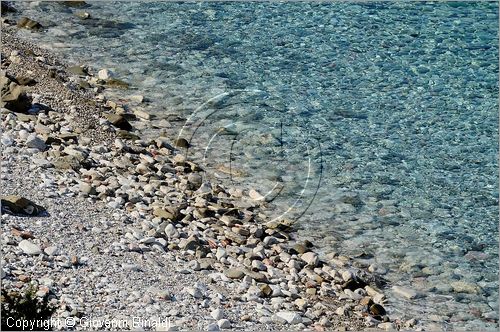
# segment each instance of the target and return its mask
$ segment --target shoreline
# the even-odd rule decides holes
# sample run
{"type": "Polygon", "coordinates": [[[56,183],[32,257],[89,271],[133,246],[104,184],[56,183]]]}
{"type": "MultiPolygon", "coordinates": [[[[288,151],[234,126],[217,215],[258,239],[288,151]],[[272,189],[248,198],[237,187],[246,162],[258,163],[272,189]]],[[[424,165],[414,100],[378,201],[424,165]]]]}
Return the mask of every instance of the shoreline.
{"type": "MultiPolygon", "coordinates": [[[[75,233],[90,234],[95,238],[88,243],[105,243],[106,259],[115,263],[114,273],[132,274],[141,286],[147,278],[164,277],[165,283],[192,275],[193,295],[179,287],[168,306],[199,305],[184,318],[196,321],[198,329],[215,329],[229,326],[212,317],[213,303],[220,303],[251,315],[255,311],[246,307],[257,304],[259,317],[247,322],[247,314],[237,315],[231,310],[221,315],[229,320],[230,328],[253,328],[257,329],[284,328],[289,325],[277,313],[281,311],[294,312],[301,316],[302,323],[290,325],[299,329],[374,328],[446,329],[455,325],[458,319],[468,326],[492,327],[497,325],[498,315],[491,302],[470,302],[471,311],[467,311],[467,305],[457,306],[457,315],[450,313],[456,309],[427,309],[453,296],[459,300],[468,295],[481,294],[483,287],[493,288],[490,284],[470,282],[469,278],[446,280],[442,284],[426,286],[418,277],[415,283],[401,283],[413,289],[400,288],[396,283],[379,288],[385,291],[390,304],[383,297],[376,300],[389,312],[390,323],[382,315],[380,320],[371,319],[369,302],[364,308],[357,296],[344,289],[344,274],[345,270],[371,285],[382,286],[384,273],[354,254],[349,257],[323,254],[325,247],[310,248],[305,239],[316,240],[285,225],[266,225],[265,213],[259,213],[259,201],[252,200],[249,193],[235,190],[230,185],[223,187],[218,179],[207,185],[207,177],[199,165],[183,158],[185,141],[177,143],[172,131],[162,130],[159,138],[147,130],[163,117],[153,118],[157,113],[148,114],[143,110],[151,110],[148,92],[136,90],[111,72],[94,68],[93,59],[80,66],[71,66],[57,59],[57,50],[38,50],[32,55],[33,45],[18,40],[13,54],[2,54],[4,59],[21,59],[18,65],[19,83],[34,97],[31,107],[38,110],[28,117],[18,114],[15,119],[3,113],[4,128],[14,128],[1,144],[21,153],[17,157],[5,156],[12,172],[1,176],[11,184],[3,194],[28,192],[35,203],[48,207],[62,215],[49,214],[60,229],[71,226],[85,214],[83,206],[90,211],[96,210],[92,218],[83,218],[88,225],[75,233]],[[64,205],[81,213],[76,216],[56,207],[65,195],[64,205]],[[172,271],[166,273],[161,269],[148,272],[155,259],[172,271]],[[215,282],[225,288],[216,292],[220,302],[213,298],[212,289],[204,290],[215,282]],[[438,287],[438,299],[428,296],[427,287],[438,287]],[[311,265],[301,257],[305,253],[320,262],[311,265]],[[234,266],[241,271],[230,271],[236,278],[230,280],[223,274],[234,266]],[[134,267],[115,256],[136,260],[134,267]],[[34,78],[36,83],[25,80],[34,74],[42,79],[34,78]],[[71,222],[65,222],[61,216],[67,213],[71,222]],[[203,304],[186,301],[191,296],[203,304]],[[265,252],[254,252],[261,243],[265,252]],[[333,267],[336,272],[324,271],[325,266],[333,267]],[[201,290],[203,297],[198,299],[193,294],[200,294],[195,290],[201,290]],[[32,136],[33,130],[46,145],[32,136]],[[317,308],[316,303],[323,303],[327,308],[317,308]],[[111,235],[102,228],[113,228],[111,235]],[[110,220],[103,226],[98,220],[110,220]],[[284,251],[292,257],[281,257],[284,251]],[[270,278],[264,281],[258,273],[270,278]],[[39,66],[32,73],[26,70],[39,66]],[[290,259],[300,263],[290,265],[290,259]],[[268,236],[275,238],[264,243],[268,236]],[[276,284],[279,291],[274,294],[276,284]]],[[[77,269],[107,266],[87,262],[98,261],[93,247],[80,263],[76,252],[52,255],[52,237],[56,229],[51,228],[46,238],[37,236],[33,241],[43,249],[51,248],[40,260],[44,265],[47,260],[65,268],[77,269]]],[[[163,315],[164,299],[144,286],[137,288],[124,276],[115,284],[124,285],[121,294],[133,289],[135,293],[147,294],[152,300],[135,299],[156,314],[163,315]]],[[[48,220],[29,217],[27,223],[22,220],[9,221],[9,226],[20,222],[22,230],[6,228],[3,233],[14,235],[6,240],[14,246],[33,228],[43,235],[46,225],[32,226],[29,221],[34,220],[41,224],[48,220]]],[[[64,248],[81,247],[81,238],[72,237],[72,242],[62,239],[57,245],[64,248]]],[[[115,312],[136,313],[131,307],[135,294],[115,312]]],[[[97,284],[89,280],[84,283],[88,289],[95,289],[97,284]]],[[[36,45],[50,48],[50,40],[45,39],[46,44],[35,41],[36,45]]],[[[91,305],[82,309],[83,314],[95,311],[91,305]]],[[[188,327],[180,320],[172,329],[188,327]]],[[[58,299],[68,291],[56,288],[58,299]]],[[[25,257],[17,247],[16,257],[25,257]]],[[[481,252],[476,252],[479,260],[485,259],[481,252]]],[[[399,275],[396,267],[391,276],[399,275]]],[[[362,296],[368,292],[355,290],[362,296]]],[[[177,282],[172,287],[183,286],[177,282]]],[[[373,303],[375,295],[369,294],[373,303]]],[[[74,277],[80,278],[81,270],[74,277]]]]}
{"type": "MultiPolygon", "coordinates": [[[[23,87],[29,97],[36,94],[39,111],[24,117],[18,113],[2,110],[4,152],[1,159],[10,171],[2,174],[4,195],[19,194],[41,205],[49,215],[45,217],[34,216],[27,218],[5,214],[1,215],[4,234],[4,256],[14,256],[4,265],[3,288],[24,287],[31,282],[38,283],[40,296],[47,296],[60,308],[54,317],[87,316],[97,308],[91,306],[66,305],[64,298],[78,296],[78,292],[66,290],[67,273],[78,279],[90,271],[104,270],[101,254],[124,263],[114,268],[122,278],[119,292],[133,292],[134,286],[126,279],[140,273],[140,284],[145,285],[144,275],[156,275],[174,285],[156,293],[145,291],[141,301],[154,307],[159,303],[174,310],[180,303],[202,302],[192,316],[207,316],[188,328],[218,329],[243,327],[247,329],[357,329],[375,327],[386,329],[402,327],[405,322],[390,322],[383,307],[386,298],[372,283],[371,287],[360,277],[372,275],[354,267],[332,255],[330,262],[322,260],[305,242],[291,245],[288,239],[294,234],[285,223],[268,224],[258,219],[258,204],[256,209],[237,206],[247,196],[239,193],[232,197],[229,189],[214,183],[203,182],[197,166],[187,161],[174,146],[174,139],[165,137],[153,141],[116,139],[118,131],[108,120],[127,130],[129,122],[122,116],[119,120],[105,116],[105,111],[121,107],[87,90],[77,91],[75,87],[79,82],[56,57],[30,43],[15,38],[15,28],[3,29],[3,40],[9,41],[2,51],[11,62],[5,69],[11,77],[34,76],[36,84],[23,87]],[[84,253],[76,254],[74,249],[82,250],[82,243],[74,243],[76,234],[72,231],[66,239],[56,235],[57,227],[90,231],[89,242],[95,244],[84,253]],[[12,233],[13,226],[31,234],[27,237],[37,250],[31,253],[18,246],[27,234],[12,233]],[[106,249],[96,249],[107,232],[113,240],[106,249]],[[74,212],[93,211],[92,217],[85,216],[82,222],[74,212]],[[39,274],[29,271],[45,262],[45,271],[39,274]],[[30,180],[34,174],[43,179],[42,185],[30,180]],[[19,260],[28,259],[23,268],[15,267],[19,260]],[[193,286],[183,289],[187,284],[181,281],[187,276],[193,286]],[[237,310],[222,310],[216,306],[233,308],[237,310]],[[133,264],[124,262],[128,259],[141,262],[133,264]],[[221,293],[213,292],[210,282],[221,293]],[[235,317],[233,311],[245,313],[235,317]],[[256,304],[258,318],[253,315],[256,304]],[[164,268],[171,271],[165,276],[164,268]]],[[[113,314],[137,316],[127,308],[123,310],[98,310],[102,319],[109,319],[113,314]]],[[[99,283],[91,278],[72,286],[99,290],[99,283]]],[[[183,329],[187,322],[177,319],[172,326],[183,329]]],[[[88,82],[97,82],[90,74],[79,76],[88,82]]],[[[87,296],[83,302],[93,303],[87,296]]],[[[119,131],[124,138],[128,131],[119,131]]],[[[405,323],[409,326],[416,322],[412,320],[405,323]]]]}
{"type": "MultiPolygon", "coordinates": [[[[58,253],[68,250],[68,242],[54,243],[54,229],[43,230],[47,222],[71,228],[82,224],[77,221],[65,225],[66,210],[71,219],[77,219],[73,211],[94,210],[96,220],[119,214],[117,236],[111,247],[118,242],[123,254],[143,257],[152,253],[170,258],[161,265],[178,267],[170,276],[176,281],[189,274],[192,280],[207,279],[229,285],[229,295],[209,296],[205,285],[196,285],[183,291],[184,302],[198,299],[203,305],[207,298],[240,309],[260,303],[262,308],[259,319],[247,325],[253,318],[251,312],[236,318],[228,313],[227,323],[220,312],[204,313],[212,319],[202,319],[203,328],[235,328],[245,323],[245,329],[294,328],[334,329],[338,328],[355,329],[370,327],[395,328],[383,310],[384,296],[359,277],[360,271],[333,257],[336,264],[322,260],[304,244],[289,245],[287,225],[266,225],[254,221],[255,212],[237,205],[241,197],[230,197],[229,190],[218,185],[203,183],[200,174],[191,170],[197,167],[175,151],[173,139],[164,137],[153,142],[133,143],[124,139],[114,140],[117,128],[103,118],[105,107],[104,100],[92,93],[73,90],[75,81],[64,64],[49,52],[14,37],[15,28],[3,28],[3,39],[9,41],[3,51],[11,63],[5,71],[14,77],[35,75],[33,87],[25,86],[28,96],[38,94],[37,104],[49,107],[51,111],[39,110],[38,115],[25,117],[20,122],[19,113],[1,111],[8,148],[3,149],[3,162],[11,172],[2,174],[4,194],[21,194],[45,208],[49,216],[24,218],[3,213],[2,224],[4,232],[4,256],[17,255],[4,266],[3,287],[23,286],[38,279],[28,270],[45,261],[49,262],[47,271],[37,281],[51,300],[60,307],[67,295],[60,285],[66,270],[77,276],[94,265],[97,258],[93,251],[84,256],[58,253]],[[159,194],[182,199],[176,200],[184,209],[171,202],[144,206],[140,197],[131,198],[132,192],[120,192],[120,187],[133,188],[134,184],[126,180],[132,177],[143,179],[136,186],[147,201],[151,201],[157,189],[159,194]],[[23,232],[30,232],[29,239],[39,250],[33,255],[19,250],[18,244],[23,237],[13,235],[9,229],[18,223],[23,232]],[[135,170],[119,178],[124,166],[114,161],[127,156],[134,156],[132,163],[135,170]],[[42,190],[35,194],[36,184],[26,182],[34,173],[44,179],[42,190]],[[27,257],[29,261],[22,269],[13,269],[18,260],[27,257]],[[118,178],[113,189],[105,180],[112,173],[118,178]],[[54,280],[48,277],[51,265],[61,273],[54,280]],[[74,117],[85,116],[74,121],[63,121],[68,113],[74,117]],[[27,137],[23,131],[31,130],[39,134],[27,137]],[[76,108],[86,101],[96,106],[76,108]],[[68,166],[74,170],[69,172],[57,169],[68,166]],[[30,219],[36,220],[37,227],[28,225],[30,219]],[[54,163],[55,158],[66,158],[62,163],[54,163]],[[58,79],[68,82],[69,90],[58,79]],[[54,193],[55,181],[59,190],[54,193]],[[99,200],[107,200],[106,207],[99,200]],[[53,130],[62,126],[63,131],[53,130]],[[59,139],[63,135],[68,141],[59,139]],[[166,172],[170,177],[162,177],[166,172]]],[[[123,264],[121,272],[136,273],[152,267],[147,264],[123,264]]],[[[99,221],[85,218],[93,235],[104,230],[94,224],[99,221]]],[[[88,315],[89,311],[72,309],[69,314],[88,315]]],[[[54,317],[68,316],[68,310],[59,310],[54,317]]],[[[90,289],[97,286],[88,280],[82,285],[90,289]]],[[[146,302],[155,302],[150,296],[146,302]]],[[[93,76],[83,76],[91,81],[93,76]]],[[[179,305],[169,301],[172,307],[179,305]]]]}

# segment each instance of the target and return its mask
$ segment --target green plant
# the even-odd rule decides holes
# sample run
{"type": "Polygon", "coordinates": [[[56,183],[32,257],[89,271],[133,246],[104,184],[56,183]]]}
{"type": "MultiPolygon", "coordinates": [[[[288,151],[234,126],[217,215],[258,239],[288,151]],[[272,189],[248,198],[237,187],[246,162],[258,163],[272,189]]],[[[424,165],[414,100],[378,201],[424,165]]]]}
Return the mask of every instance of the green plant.
{"type": "Polygon", "coordinates": [[[42,330],[40,329],[50,330],[50,324],[45,324],[50,321],[50,319],[56,308],[49,304],[46,296],[42,300],[36,296],[36,291],[34,287],[30,287],[26,292],[22,293],[15,291],[8,291],[2,288],[1,295],[1,331],[16,330],[42,330]]]}

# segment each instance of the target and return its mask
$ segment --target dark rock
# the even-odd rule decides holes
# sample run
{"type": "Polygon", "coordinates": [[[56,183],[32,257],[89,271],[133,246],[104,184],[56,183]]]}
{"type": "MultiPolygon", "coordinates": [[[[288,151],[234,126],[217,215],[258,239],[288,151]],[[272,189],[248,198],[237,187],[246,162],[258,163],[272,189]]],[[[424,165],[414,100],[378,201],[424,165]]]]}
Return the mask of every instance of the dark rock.
{"type": "Polygon", "coordinates": [[[42,25],[38,22],[31,19],[27,17],[21,17],[17,23],[17,26],[20,28],[33,29],[31,30],[41,29],[42,27],[42,25]]]}
{"type": "Polygon", "coordinates": [[[308,251],[307,247],[303,244],[298,243],[294,245],[289,251],[290,254],[303,254],[308,251]]]}
{"type": "Polygon", "coordinates": [[[32,215],[33,216],[37,215],[45,211],[44,208],[25,198],[20,196],[14,195],[9,195],[7,196],[2,196],[1,201],[2,208],[2,212],[9,212],[16,214],[32,215]]]}
{"type": "Polygon", "coordinates": [[[191,145],[189,143],[186,139],[182,138],[180,138],[175,140],[174,144],[176,147],[187,148],[191,145]]]}
{"type": "Polygon", "coordinates": [[[179,246],[181,249],[188,250],[192,250],[194,251],[201,246],[202,246],[199,241],[195,236],[190,236],[190,237],[186,239],[182,239],[179,244],[179,246]]]}
{"type": "Polygon", "coordinates": [[[58,3],[65,6],[75,8],[79,8],[86,7],[89,5],[84,1],[59,1],[58,3]]]}
{"type": "Polygon", "coordinates": [[[382,316],[386,315],[386,312],[384,308],[379,304],[372,304],[369,309],[370,313],[375,316],[382,316]]]}
{"type": "Polygon", "coordinates": [[[272,293],[272,289],[268,284],[264,284],[259,287],[262,293],[265,297],[270,297],[272,293]]]}
{"type": "Polygon", "coordinates": [[[5,1],[1,1],[1,11],[2,15],[9,12],[16,12],[16,10],[9,2],[5,1]]]}
{"type": "Polygon", "coordinates": [[[117,114],[105,114],[106,119],[110,122],[116,127],[125,130],[131,130],[132,128],[131,124],[122,116],[117,114]]]}
{"type": "Polygon", "coordinates": [[[363,288],[367,285],[365,282],[358,278],[354,278],[346,282],[342,285],[342,289],[349,289],[353,291],[354,291],[359,288],[363,288]]]}

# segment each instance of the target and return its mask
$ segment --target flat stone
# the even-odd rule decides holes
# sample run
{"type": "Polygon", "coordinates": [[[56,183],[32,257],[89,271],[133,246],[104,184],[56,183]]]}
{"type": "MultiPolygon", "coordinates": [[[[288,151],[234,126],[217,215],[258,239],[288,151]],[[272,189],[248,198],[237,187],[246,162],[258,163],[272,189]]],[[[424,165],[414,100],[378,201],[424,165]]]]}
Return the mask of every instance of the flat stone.
{"type": "Polygon", "coordinates": [[[237,268],[229,268],[224,271],[224,275],[229,278],[232,279],[241,279],[245,276],[245,272],[243,269],[237,268]]]}
{"type": "Polygon", "coordinates": [[[85,195],[96,195],[97,193],[95,188],[91,185],[90,184],[85,182],[81,182],[79,186],[80,191],[85,195]]]}
{"type": "Polygon", "coordinates": [[[374,304],[370,306],[369,310],[372,315],[378,316],[382,316],[386,314],[386,312],[384,308],[379,304],[374,304]]]}
{"type": "Polygon", "coordinates": [[[182,239],[179,243],[179,247],[182,249],[187,250],[195,250],[201,246],[201,245],[196,237],[192,236],[190,236],[190,237],[186,239],[182,239]]]}
{"type": "Polygon", "coordinates": [[[412,289],[399,286],[393,286],[392,289],[396,294],[403,297],[407,299],[412,299],[417,298],[418,295],[416,291],[412,289]]]}
{"type": "Polygon", "coordinates": [[[266,265],[260,261],[258,260],[253,260],[252,263],[252,269],[255,271],[266,271],[267,269],[266,265]]]}
{"type": "Polygon", "coordinates": [[[352,272],[348,270],[347,270],[343,272],[342,273],[342,279],[346,282],[354,278],[354,276],[352,272]]]}
{"type": "Polygon", "coordinates": [[[160,208],[156,208],[153,212],[153,216],[154,215],[161,218],[173,220],[174,219],[174,215],[173,213],[168,211],[165,209],[160,208]]]}
{"type": "Polygon", "coordinates": [[[122,264],[122,268],[127,271],[133,271],[137,272],[141,271],[140,267],[138,265],[134,264],[122,264]]]}
{"type": "Polygon", "coordinates": [[[26,144],[27,147],[37,149],[41,151],[45,151],[47,149],[47,145],[45,144],[44,140],[37,136],[38,135],[31,134],[27,139],[25,144],[26,144]]]}
{"type": "Polygon", "coordinates": [[[224,236],[233,242],[237,243],[238,244],[243,244],[246,240],[247,239],[243,236],[235,233],[231,231],[225,231],[224,236]]]}
{"type": "Polygon", "coordinates": [[[41,248],[37,245],[27,240],[22,240],[18,245],[23,251],[25,254],[32,255],[38,255],[42,253],[42,252],[41,248]]]}
{"type": "Polygon", "coordinates": [[[245,275],[246,275],[255,280],[259,282],[267,282],[267,278],[263,273],[251,271],[247,269],[244,270],[245,275]]]}
{"type": "Polygon", "coordinates": [[[135,116],[144,120],[149,120],[151,119],[151,115],[148,113],[142,110],[137,109],[133,111],[135,116]]]}

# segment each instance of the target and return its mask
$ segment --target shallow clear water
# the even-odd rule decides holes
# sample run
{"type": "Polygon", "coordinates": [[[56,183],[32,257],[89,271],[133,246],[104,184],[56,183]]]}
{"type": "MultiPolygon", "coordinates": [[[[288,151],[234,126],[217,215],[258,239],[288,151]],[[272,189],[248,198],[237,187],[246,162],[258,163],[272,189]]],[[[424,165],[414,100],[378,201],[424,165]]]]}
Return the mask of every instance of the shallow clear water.
{"type": "Polygon", "coordinates": [[[361,263],[374,264],[385,270],[390,285],[402,285],[418,290],[423,296],[409,302],[389,293],[392,316],[416,317],[429,324],[434,321],[448,329],[497,328],[497,322],[487,317],[498,316],[498,7],[495,2],[469,3],[213,3],[93,3],[85,9],[70,9],[55,3],[25,4],[25,13],[50,28],[43,33],[23,33],[66,55],[74,64],[87,63],[99,68],[108,68],[132,85],[134,90],[106,92],[124,97],[139,92],[151,100],[144,108],[157,116],[153,127],[144,128],[144,135],[155,135],[161,130],[190,139],[193,145],[188,154],[207,168],[207,175],[247,189],[254,188],[270,200],[269,217],[297,219],[301,236],[311,238],[324,250],[359,256],[361,263]],[[450,285],[461,281],[473,286],[471,293],[458,293],[450,285]],[[80,10],[88,10],[95,19],[82,21],[71,14],[80,10]]]}

